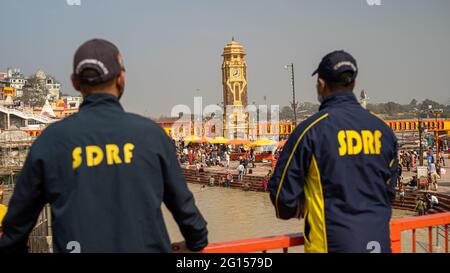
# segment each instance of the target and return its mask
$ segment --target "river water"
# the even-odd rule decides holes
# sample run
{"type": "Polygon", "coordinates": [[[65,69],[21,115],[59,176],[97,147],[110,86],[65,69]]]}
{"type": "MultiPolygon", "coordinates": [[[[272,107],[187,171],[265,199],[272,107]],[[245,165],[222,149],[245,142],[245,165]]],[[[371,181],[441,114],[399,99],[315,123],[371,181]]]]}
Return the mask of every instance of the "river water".
{"type": "MultiPolygon", "coordinates": [[[[202,190],[200,185],[194,184],[189,184],[189,187],[194,194],[197,205],[208,223],[209,237],[209,242],[218,242],[268,236],[302,232],[303,230],[303,220],[294,219],[288,220],[280,220],[275,217],[275,211],[268,193],[258,192],[245,192],[241,190],[215,187],[208,187],[202,190]]],[[[172,242],[182,241],[183,238],[178,228],[169,211],[164,206],[163,211],[170,237],[172,242]]],[[[410,212],[394,210],[393,217],[411,216],[410,212]]]]}

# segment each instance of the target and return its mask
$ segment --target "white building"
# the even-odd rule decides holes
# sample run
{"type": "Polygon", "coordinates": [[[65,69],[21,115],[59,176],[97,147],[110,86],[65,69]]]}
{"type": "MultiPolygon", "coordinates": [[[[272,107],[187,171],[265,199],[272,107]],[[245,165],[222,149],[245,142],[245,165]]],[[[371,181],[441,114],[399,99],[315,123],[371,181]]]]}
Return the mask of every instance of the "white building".
{"type": "Polygon", "coordinates": [[[26,80],[20,69],[21,68],[8,68],[7,73],[7,79],[9,82],[10,86],[14,88],[15,90],[15,96],[18,97],[22,97],[23,95],[23,88],[26,83],[26,80]]]}
{"type": "Polygon", "coordinates": [[[10,86],[14,88],[15,90],[15,96],[18,97],[22,97],[23,95],[23,88],[26,83],[26,80],[23,78],[10,78],[10,86]]]}
{"type": "Polygon", "coordinates": [[[65,101],[65,102],[67,106],[67,109],[78,109],[80,105],[82,102],[82,97],[80,96],[65,96],[61,98],[65,101]]]}
{"type": "Polygon", "coordinates": [[[46,82],[46,88],[49,94],[48,93],[48,98],[53,101],[58,101],[60,97],[61,84],[51,77],[47,77],[46,82]]]}
{"type": "Polygon", "coordinates": [[[0,82],[2,82],[6,81],[7,77],[7,73],[5,72],[0,72],[0,82]]]}

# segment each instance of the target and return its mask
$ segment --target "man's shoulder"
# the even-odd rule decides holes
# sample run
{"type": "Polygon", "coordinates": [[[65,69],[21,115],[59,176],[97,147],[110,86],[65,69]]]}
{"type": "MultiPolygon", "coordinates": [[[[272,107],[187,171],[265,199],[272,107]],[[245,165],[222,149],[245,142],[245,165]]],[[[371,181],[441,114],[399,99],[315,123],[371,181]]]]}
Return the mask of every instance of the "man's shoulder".
{"type": "Polygon", "coordinates": [[[305,134],[311,129],[316,126],[318,126],[321,122],[323,120],[327,119],[329,116],[329,112],[325,110],[321,110],[301,122],[296,128],[293,133],[294,135],[298,135],[299,136],[303,134],[305,134]]]}
{"type": "Polygon", "coordinates": [[[48,125],[42,132],[35,142],[36,143],[37,142],[38,143],[44,139],[52,140],[53,139],[59,139],[65,135],[63,134],[70,134],[70,133],[69,129],[74,128],[73,124],[77,119],[78,113],[77,113],[54,122],[48,125]]]}
{"type": "Polygon", "coordinates": [[[144,126],[153,128],[154,127],[159,127],[153,120],[147,117],[142,116],[138,114],[129,112],[126,112],[127,119],[134,122],[142,124],[144,126]]]}
{"type": "Polygon", "coordinates": [[[368,129],[379,130],[381,131],[383,135],[388,135],[393,139],[391,140],[396,140],[396,137],[393,131],[383,119],[374,113],[368,110],[361,107],[360,111],[355,112],[354,115],[358,115],[359,119],[358,119],[360,123],[364,123],[361,125],[369,127],[368,129]]]}
{"type": "Polygon", "coordinates": [[[397,141],[397,138],[394,132],[393,131],[384,120],[379,117],[375,114],[367,110],[366,110],[368,114],[374,123],[377,128],[383,132],[383,135],[389,135],[392,141],[395,142],[397,141]]]}
{"type": "Polygon", "coordinates": [[[37,158],[44,157],[56,146],[58,142],[64,141],[68,137],[69,137],[71,132],[69,132],[67,124],[71,117],[68,117],[61,120],[52,123],[48,125],[34,141],[31,147],[29,154],[37,158]]]}
{"type": "Polygon", "coordinates": [[[127,115],[126,122],[131,126],[133,126],[140,129],[153,134],[154,135],[167,136],[167,135],[161,126],[158,125],[155,121],[150,118],[139,115],[140,114],[126,112],[126,117],[127,115]]]}
{"type": "Polygon", "coordinates": [[[379,126],[383,126],[387,128],[389,128],[389,127],[386,122],[387,121],[385,121],[380,117],[374,113],[368,110],[365,110],[365,113],[366,111],[368,117],[370,118],[375,122],[379,124],[379,126]]]}

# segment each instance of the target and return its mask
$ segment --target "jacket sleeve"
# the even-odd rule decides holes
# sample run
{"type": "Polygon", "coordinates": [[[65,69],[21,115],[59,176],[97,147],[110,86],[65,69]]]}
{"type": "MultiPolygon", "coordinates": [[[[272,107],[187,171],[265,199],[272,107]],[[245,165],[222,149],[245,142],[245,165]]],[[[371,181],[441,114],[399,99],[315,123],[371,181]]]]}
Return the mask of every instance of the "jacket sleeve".
{"type": "Polygon", "coordinates": [[[167,143],[167,147],[162,166],[165,184],[164,189],[164,203],[171,212],[180,229],[182,234],[185,239],[187,247],[192,251],[199,251],[206,247],[208,243],[207,234],[208,236],[207,224],[197,207],[192,193],[188,188],[177,159],[174,145],[171,143],[167,143]]]}
{"type": "Polygon", "coordinates": [[[27,243],[29,235],[34,227],[41,211],[46,203],[43,190],[43,181],[42,160],[35,155],[34,148],[35,143],[32,148],[19,175],[18,179],[16,183],[12,197],[9,203],[8,211],[2,223],[3,234],[0,238],[0,252],[22,252],[27,251],[27,243]]]}
{"type": "Polygon", "coordinates": [[[305,180],[312,156],[311,147],[308,143],[307,129],[304,124],[300,124],[293,134],[288,139],[278,160],[273,174],[268,183],[271,200],[275,208],[277,217],[281,219],[288,219],[301,216],[303,204],[301,199],[304,194],[304,190],[305,180]]]}

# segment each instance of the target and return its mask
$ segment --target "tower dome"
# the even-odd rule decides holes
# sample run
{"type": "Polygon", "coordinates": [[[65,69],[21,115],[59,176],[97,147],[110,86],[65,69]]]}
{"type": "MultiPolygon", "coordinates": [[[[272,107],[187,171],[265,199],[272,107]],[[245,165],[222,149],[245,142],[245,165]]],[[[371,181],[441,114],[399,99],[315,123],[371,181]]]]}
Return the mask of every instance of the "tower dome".
{"type": "Polygon", "coordinates": [[[231,41],[226,45],[224,49],[223,56],[234,54],[236,54],[245,55],[244,48],[240,43],[234,40],[234,36],[231,41]]]}
{"type": "Polygon", "coordinates": [[[41,69],[37,70],[37,71],[35,75],[35,77],[42,80],[46,79],[46,75],[44,71],[41,69]]]}

